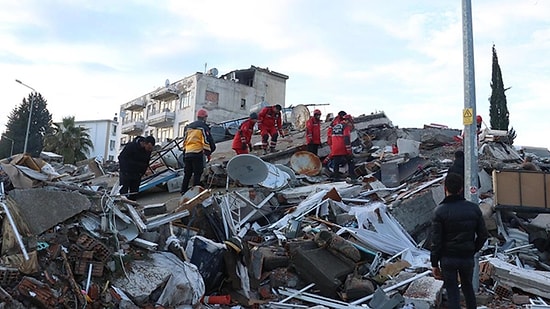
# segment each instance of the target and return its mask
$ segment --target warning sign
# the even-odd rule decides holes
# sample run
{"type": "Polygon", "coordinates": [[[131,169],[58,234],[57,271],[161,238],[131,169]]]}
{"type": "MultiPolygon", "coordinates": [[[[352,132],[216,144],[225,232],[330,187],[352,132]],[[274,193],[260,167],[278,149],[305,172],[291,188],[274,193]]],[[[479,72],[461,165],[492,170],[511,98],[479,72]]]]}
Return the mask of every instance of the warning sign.
{"type": "Polygon", "coordinates": [[[471,108],[465,108],[463,111],[463,124],[465,125],[469,125],[473,124],[473,109],[471,108]]]}

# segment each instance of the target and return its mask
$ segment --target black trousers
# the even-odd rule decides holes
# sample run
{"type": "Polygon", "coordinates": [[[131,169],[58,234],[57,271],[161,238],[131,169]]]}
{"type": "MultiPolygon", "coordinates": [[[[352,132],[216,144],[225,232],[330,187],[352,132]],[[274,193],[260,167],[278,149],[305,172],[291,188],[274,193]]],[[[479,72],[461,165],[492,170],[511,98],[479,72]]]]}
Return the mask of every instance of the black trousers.
{"type": "Polygon", "coordinates": [[[340,179],[341,175],[339,171],[340,167],[346,164],[348,165],[348,176],[352,179],[353,179],[357,178],[355,172],[355,167],[352,155],[339,155],[333,157],[333,165],[334,163],[333,170],[333,178],[337,180],[340,179]]]}
{"type": "Polygon", "coordinates": [[[307,145],[307,151],[312,153],[316,155],[318,155],[318,150],[320,145],[319,144],[315,144],[312,143],[308,144],[307,145]]]}
{"type": "Polygon", "coordinates": [[[183,194],[188,190],[191,179],[193,179],[193,185],[199,185],[202,175],[204,167],[204,159],[203,154],[199,156],[186,156],[184,159],[184,175],[180,193],[183,194]]]}
{"type": "Polygon", "coordinates": [[[141,175],[134,173],[120,173],[119,178],[119,182],[122,187],[118,192],[122,195],[127,195],[128,199],[136,201],[139,190],[139,188],[141,181],[141,175]]]}
{"type": "Polygon", "coordinates": [[[448,309],[460,309],[460,296],[458,279],[458,275],[460,275],[460,281],[461,289],[463,293],[467,309],[473,309],[477,308],[475,294],[472,281],[474,265],[474,258],[442,257],[440,261],[441,272],[444,280],[444,284],[447,291],[448,301],[448,309]]]}

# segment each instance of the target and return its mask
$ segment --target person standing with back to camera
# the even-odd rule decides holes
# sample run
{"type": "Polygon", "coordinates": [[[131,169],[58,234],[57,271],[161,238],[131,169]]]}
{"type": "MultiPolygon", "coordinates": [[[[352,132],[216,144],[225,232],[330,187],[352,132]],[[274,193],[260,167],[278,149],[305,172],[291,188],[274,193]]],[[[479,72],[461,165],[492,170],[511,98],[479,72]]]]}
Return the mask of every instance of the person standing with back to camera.
{"type": "Polygon", "coordinates": [[[280,136],[284,139],[284,135],[282,129],[282,118],[281,114],[282,106],[278,104],[272,106],[267,106],[262,109],[258,115],[258,126],[262,138],[262,142],[263,154],[267,154],[268,142],[269,140],[269,147],[270,152],[275,152],[278,138],[280,136]]]}
{"type": "Polygon", "coordinates": [[[460,309],[459,278],[467,309],[473,309],[477,308],[475,293],[472,280],[475,260],[474,256],[483,246],[488,237],[488,233],[485,224],[479,205],[466,200],[463,196],[464,180],[459,174],[449,173],[444,180],[445,198],[435,209],[432,221],[431,253],[430,257],[433,276],[437,279],[443,279],[448,294],[448,309],[460,309]]]}
{"type": "Polygon", "coordinates": [[[321,133],[320,129],[321,123],[321,112],[319,109],[315,109],[312,116],[311,116],[306,123],[306,139],[307,151],[308,151],[318,156],[318,150],[321,144],[321,133]]]}
{"type": "Polygon", "coordinates": [[[142,137],[144,136],[138,136],[132,141],[126,144],[124,148],[118,156],[120,173],[119,176],[119,182],[122,187],[120,188],[119,193],[122,195],[128,195],[128,199],[131,200],[136,201],[141,180],[149,165],[150,157],[156,141],[153,136],[142,137]]]}
{"type": "Polygon", "coordinates": [[[184,164],[184,176],[180,192],[182,195],[188,191],[191,179],[193,179],[193,185],[199,185],[204,167],[205,155],[209,163],[211,154],[217,149],[209,127],[206,123],[208,112],[204,109],[200,109],[197,113],[197,120],[189,124],[185,127],[183,140],[184,164]]]}

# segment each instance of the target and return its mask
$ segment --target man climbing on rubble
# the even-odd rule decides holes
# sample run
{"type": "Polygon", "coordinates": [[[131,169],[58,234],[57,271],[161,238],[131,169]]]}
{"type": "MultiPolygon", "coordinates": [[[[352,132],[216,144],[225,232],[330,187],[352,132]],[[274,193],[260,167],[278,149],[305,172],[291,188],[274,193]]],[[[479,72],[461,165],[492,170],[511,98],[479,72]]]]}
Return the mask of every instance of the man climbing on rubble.
{"type": "Polygon", "coordinates": [[[472,280],[475,260],[474,256],[483,246],[488,237],[488,234],[479,205],[465,200],[463,196],[464,179],[457,173],[449,173],[444,180],[445,198],[435,210],[432,222],[431,260],[433,276],[437,279],[443,279],[447,294],[448,309],[460,309],[460,297],[458,277],[460,277],[460,283],[467,309],[476,309],[476,298],[472,280]]]}
{"type": "Polygon", "coordinates": [[[348,164],[348,174],[351,183],[357,183],[357,178],[355,173],[355,169],[351,144],[351,132],[353,128],[353,119],[351,115],[345,115],[340,123],[336,124],[332,129],[332,136],[331,138],[332,142],[331,151],[329,156],[333,161],[333,172],[332,174],[334,181],[340,181],[341,179],[340,169],[344,164],[348,164]]]}
{"type": "Polygon", "coordinates": [[[150,157],[156,141],[153,136],[142,137],[144,136],[138,136],[133,141],[126,144],[118,157],[120,173],[119,174],[119,182],[122,187],[120,188],[119,193],[122,195],[127,195],[128,199],[136,201],[141,179],[145,173],[149,165],[150,157]]]}
{"type": "Polygon", "coordinates": [[[238,130],[234,137],[232,144],[232,148],[236,153],[237,155],[242,154],[248,154],[252,149],[251,138],[253,134],[254,130],[258,117],[257,113],[254,112],[250,114],[249,118],[240,125],[238,130]]]}
{"type": "Polygon", "coordinates": [[[308,151],[318,156],[318,150],[321,144],[321,135],[320,130],[321,122],[320,117],[321,119],[321,112],[319,109],[315,109],[312,116],[306,123],[306,139],[307,151],[308,151]]]}
{"type": "Polygon", "coordinates": [[[267,106],[262,109],[258,115],[258,126],[262,139],[262,143],[263,155],[267,154],[268,142],[269,140],[269,149],[271,153],[276,151],[277,140],[280,135],[284,139],[284,135],[282,129],[282,118],[281,113],[282,107],[278,104],[273,106],[267,106]]]}
{"type": "Polygon", "coordinates": [[[208,112],[204,109],[200,109],[197,113],[197,120],[189,124],[185,127],[183,140],[184,166],[184,175],[180,192],[183,195],[189,188],[191,178],[193,178],[193,185],[199,185],[203,171],[206,157],[206,161],[209,162],[211,154],[217,149],[209,127],[206,123],[208,112]]]}

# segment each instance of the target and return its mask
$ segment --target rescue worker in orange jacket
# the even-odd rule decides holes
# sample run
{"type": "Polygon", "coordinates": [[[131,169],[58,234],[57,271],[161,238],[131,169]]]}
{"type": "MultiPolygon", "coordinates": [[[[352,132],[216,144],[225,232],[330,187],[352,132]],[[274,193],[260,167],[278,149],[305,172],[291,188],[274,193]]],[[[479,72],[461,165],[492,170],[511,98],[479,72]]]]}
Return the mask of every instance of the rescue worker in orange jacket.
{"type": "Polygon", "coordinates": [[[310,117],[306,123],[306,139],[307,151],[308,151],[318,156],[318,150],[321,144],[321,135],[320,130],[321,122],[320,118],[321,116],[321,112],[319,109],[315,109],[312,117],[310,117]]]}
{"type": "Polygon", "coordinates": [[[264,151],[264,154],[267,154],[268,142],[269,140],[269,145],[270,152],[274,152],[277,144],[277,140],[279,136],[284,137],[282,129],[282,118],[281,113],[282,107],[278,104],[273,106],[267,106],[262,109],[258,115],[258,126],[262,139],[262,147],[264,151]]]}
{"type": "Polygon", "coordinates": [[[333,179],[337,181],[341,180],[341,175],[339,171],[340,167],[347,163],[348,167],[348,175],[352,182],[356,182],[355,168],[353,158],[351,142],[351,132],[353,128],[353,118],[349,115],[345,115],[340,123],[336,124],[332,129],[332,138],[331,152],[329,156],[333,161],[333,179]]]}
{"type": "Polygon", "coordinates": [[[185,126],[183,147],[184,155],[184,176],[180,192],[183,195],[189,188],[191,178],[193,178],[193,185],[199,185],[203,171],[205,158],[210,162],[210,155],[217,149],[209,127],[206,123],[208,112],[204,109],[200,109],[197,113],[197,120],[185,126]]]}
{"type": "Polygon", "coordinates": [[[254,128],[258,118],[258,114],[254,112],[250,114],[249,118],[240,125],[238,130],[234,137],[232,144],[232,148],[236,153],[237,155],[241,154],[245,154],[249,153],[252,149],[251,140],[252,135],[254,131],[254,128]]]}

